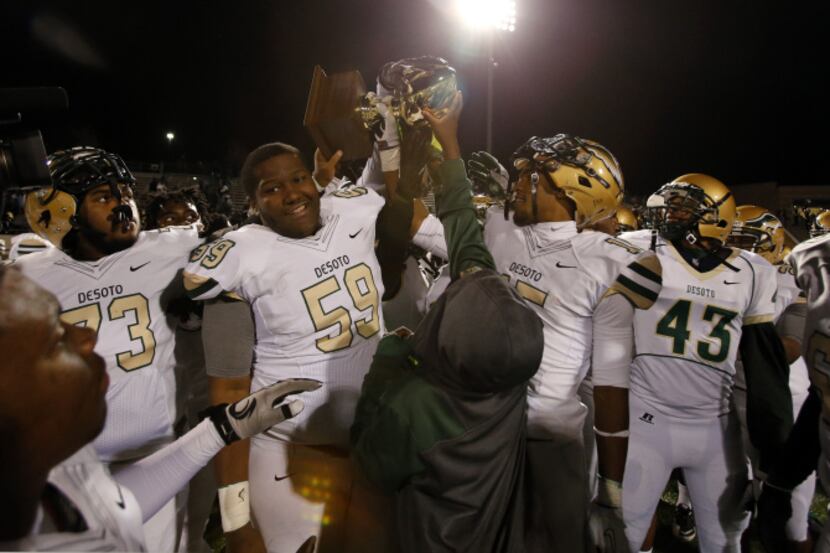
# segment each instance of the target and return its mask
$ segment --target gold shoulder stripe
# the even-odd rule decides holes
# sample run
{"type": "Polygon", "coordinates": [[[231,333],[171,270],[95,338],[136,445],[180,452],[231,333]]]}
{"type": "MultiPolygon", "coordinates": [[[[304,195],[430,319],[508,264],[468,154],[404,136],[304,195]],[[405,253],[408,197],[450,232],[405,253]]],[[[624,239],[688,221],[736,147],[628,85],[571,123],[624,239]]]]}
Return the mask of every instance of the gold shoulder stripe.
{"type": "Polygon", "coordinates": [[[643,267],[655,275],[659,277],[661,283],[662,279],[662,266],[659,259],[657,255],[653,254],[649,254],[642,257],[634,263],[643,267]]]}
{"type": "Polygon", "coordinates": [[[619,282],[615,282],[604,294],[603,297],[608,297],[614,294],[620,294],[637,308],[645,310],[649,309],[654,303],[655,300],[647,298],[636,292],[628,288],[619,282]]]}
{"type": "Polygon", "coordinates": [[[772,322],[774,318],[772,314],[767,314],[763,315],[756,315],[743,318],[742,325],[744,326],[748,326],[756,324],[761,324],[769,322],[772,322]]]}

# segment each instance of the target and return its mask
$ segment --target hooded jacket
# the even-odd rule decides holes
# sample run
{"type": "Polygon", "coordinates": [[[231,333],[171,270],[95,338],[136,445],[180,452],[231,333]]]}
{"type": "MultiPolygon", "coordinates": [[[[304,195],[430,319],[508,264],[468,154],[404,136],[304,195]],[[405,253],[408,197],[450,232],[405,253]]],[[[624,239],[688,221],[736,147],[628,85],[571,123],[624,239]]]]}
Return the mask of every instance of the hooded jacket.
{"type": "Polygon", "coordinates": [[[402,552],[524,552],[523,489],[526,416],[526,383],[540,365],[543,344],[542,322],[495,270],[475,216],[462,163],[446,161],[441,169],[445,189],[439,200],[439,214],[446,230],[454,281],[436,303],[410,339],[391,334],[381,341],[370,370],[365,379],[352,431],[353,454],[368,478],[389,493],[396,493],[397,528],[402,552]]]}

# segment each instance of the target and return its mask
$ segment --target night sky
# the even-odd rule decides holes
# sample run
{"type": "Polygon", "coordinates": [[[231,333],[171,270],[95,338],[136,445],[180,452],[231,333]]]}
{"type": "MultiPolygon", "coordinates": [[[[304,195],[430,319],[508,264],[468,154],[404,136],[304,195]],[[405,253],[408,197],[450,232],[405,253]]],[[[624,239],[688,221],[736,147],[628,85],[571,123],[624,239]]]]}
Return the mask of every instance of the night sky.
{"type": "MultiPolygon", "coordinates": [[[[463,28],[448,10],[451,0],[205,1],[84,1],[60,2],[3,2],[0,14],[0,86],[60,85],[69,92],[70,112],[41,122],[48,150],[79,144],[99,145],[132,160],[150,161],[179,159],[215,161],[237,166],[249,149],[274,139],[295,144],[310,154],[314,146],[301,125],[313,67],[319,63],[329,72],[358,68],[370,86],[384,61],[430,53],[447,58],[458,71],[465,98],[461,140],[466,154],[485,144],[486,62],[484,42],[463,28]],[[171,150],[163,136],[168,129],[178,135],[171,150]]],[[[620,159],[629,191],[644,194],[681,173],[696,171],[713,174],[729,184],[774,180],[786,184],[827,184],[829,109],[822,81],[828,80],[827,10],[788,2],[786,11],[765,3],[729,1],[683,2],[672,0],[518,0],[517,32],[498,35],[496,48],[495,153],[504,160],[526,137],[567,132],[600,141],[620,159]]]]}

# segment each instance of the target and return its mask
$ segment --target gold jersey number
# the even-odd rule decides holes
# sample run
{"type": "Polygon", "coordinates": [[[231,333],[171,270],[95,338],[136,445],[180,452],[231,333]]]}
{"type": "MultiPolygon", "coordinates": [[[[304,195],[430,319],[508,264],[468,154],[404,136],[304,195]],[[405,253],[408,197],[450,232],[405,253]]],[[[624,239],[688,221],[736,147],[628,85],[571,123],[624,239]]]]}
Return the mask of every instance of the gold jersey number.
{"type": "MultiPolygon", "coordinates": [[[[127,372],[143,368],[151,364],[154,358],[156,343],[155,336],[150,328],[151,320],[148,299],[139,293],[125,296],[114,298],[107,307],[108,321],[115,321],[125,318],[130,313],[135,322],[126,326],[131,341],[140,341],[141,349],[138,353],[129,350],[116,354],[117,365],[123,370],[127,372]]],[[[90,328],[98,333],[103,318],[100,304],[96,303],[66,311],[61,314],[61,319],[68,324],[90,328]]]]}
{"type": "Polygon", "coordinates": [[[366,340],[380,331],[379,301],[378,291],[370,268],[366,264],[362,263],[345,271],[342,279],[355,308],[361,311],[370,310],[363,318],[353,321],[349,312],[343,305],[327,311],[323,308],[322,301],[327,297],[341,290],[341,284],[335,276],[331,276],[302,291],[303,297],[316,332],[337,327],[336,334],[332,334],[316,339],[316,348],[323,352],[330,353],[345,349],[352,345],[355,332],[366,340]]]}

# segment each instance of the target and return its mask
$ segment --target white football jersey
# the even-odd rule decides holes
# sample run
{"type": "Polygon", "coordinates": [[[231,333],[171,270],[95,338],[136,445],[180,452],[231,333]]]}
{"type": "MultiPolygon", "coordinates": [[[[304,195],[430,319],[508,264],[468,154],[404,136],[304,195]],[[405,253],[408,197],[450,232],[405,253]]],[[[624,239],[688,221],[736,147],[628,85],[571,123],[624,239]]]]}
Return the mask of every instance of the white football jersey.
{"type": "Polygon", "coordinates": [[[145,551],[141,509],[130,490],[120,486],[111,476],[106,466],[99,461],[92,446],[87,445],[50,471],[47,481],[57,488],[81,516],[87,529],[77,532],[57,531],[51,523],[50,517],[40,510],[33,528],[29,535],[13,542],[0,542],[1,551],[145,551]]]}
{"type": "Polygon", "coordinates": [[[174,360],[176,317],[167,316],[164,312],[173,290],[182,290],[178,273],[184,268],[190,251],[200,243],[197,233],[191,229],[171,228],[141,232],[136,243],[131,247],[93,262],[75,260],[57,248],[50,248],[41,253],[22,257],[16,263],[26,275],[56,296],[61,306],[63,320],[68,323],[95,329],[99,337],[94,350],[106,360],[110,383],[106,396],[108,408],[105,428],[94,442],[98,455],[105,462],[130,460],[146,455],[174,438],[173,425],[176,420],[174,360]]]}
{"type": "MultiPolygon", "coordinates": [[[[661,412],[687,418],[715,417],[729,411],[737,354],[743,326],[772,321],[775,310],[774,304],[777,282],[776,269],[759,255],[734,249],[726,261],[739,270],[735,272],[722,264],[703,274],[687,263],[673,245],[658,237],[655,249],[661,263],[663,274],[663,287],[653,307],[647,311],[638,310],[635,314],[635,341],[636,355],[632,365],[630,391],[661,412]]],[[[645,230],[623,233],[623,238],[643,247],[651,247],[652,231],[645,230]]]]}
{"type": "Polygon", "coordinates": [[[530,382],[528,393],[529,436],[536,438],[571,437],[581,436],[585,407],[580,402],[577,392],[590,367],[592,348],[592,315],[599,302],[612,286],[640,308],[648,308],[659,288],[659,266],[645,259],[656,261],[655,256],[619,239],[594,231],[578,232],[574,222],[543,223],[520,227],[504,219],[502,209],[490,209],[485,227],[485,241],[494,258],[498,271],[504,274],[517,291],[534,309],[544,323],[544,351],[541,366],[530,382]],[[639,275],[629,269],[629,265],[642,259],[639,275]],[[623,272],[627,286],[618,284],[618,278],[623,272]]]}
{"type": "MultiPolygon", "coordinates": [[[[806,293],[808,308],[802,352],[810,374],[810,381],[821,393],[823,401],[823,420],[830,420],[830,285],[830,235],[825,235],[804,242],[796,246],[788,257],[787,262],[794,267],[798,285],[806,293]]],[[[829,455],[827,425],[822,423],[822,443],[825,456],[829,455]]]]}
{"type": "Polygon", "coordinates": [[[321,228],[312,236],[301,239],[287,238],[262,225],[252,224],[226,234],[221,239],[194,251],[185,273],[186,285],[193,299],[209,299],[226,292],[236,295],[251,305],[255,320],[256,338],[252,392],[281,379],[303,377],[324,381],[321,389],[303,394],[304,412],[271,431],[279,439],[311,444],[348,444],[348,434],[362,383],[384,327],[381,303],[383,284],[374,248],[376,219],[384,203],[383,197],[366,188],[352,185],[324,195],[321,199],[321,228]]]}
{"type": "MultiPolygon", "coordinates": [[[[775,308],[774,321],[778,321],[790,305],[798,303],[804,303],[806,299],[796,283],[794,269],[789,265],[785,263],[776,266],[777,291],[775,297],[775,308]]],[[[794,398],[802,397],[807,393],[809,386],[809,379],[806,364],[801,356],[790,365],[789,387],[794,398]]],[[[736,364],[735,387],[742,390],[746,390],[746,382],[742,362],[739,355],[736,364]]]]}

